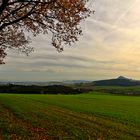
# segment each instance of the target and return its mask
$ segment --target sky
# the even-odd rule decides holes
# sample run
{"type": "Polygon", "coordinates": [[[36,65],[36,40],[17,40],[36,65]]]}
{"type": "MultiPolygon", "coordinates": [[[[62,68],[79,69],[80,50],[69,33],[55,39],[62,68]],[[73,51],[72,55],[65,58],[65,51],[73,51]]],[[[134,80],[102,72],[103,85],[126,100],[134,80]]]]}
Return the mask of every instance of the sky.
{"type": "Polygon", "coordinates": [[[71,46],[65,46],[63,53],[58,53],[51,45],[51,36],[47,35],[40,35],[35,38],[32,38],[32,42],[30,45],[34,47],[34,52],[27,56],[14,51],[15,50],[10,50],[6,59],[5,58],[6,64],[4,65],[0,65],[0,80],[13,81],[52,81],[75,80],[95,80],[104,79],[115,78],[121,75],[134,79],[140,79],[140,9],[140,0],[90,0],[88,6],[96,11],[95,14],[82,23],[83,35],[79,40],[79,42],[77,42],[71,46]]]}

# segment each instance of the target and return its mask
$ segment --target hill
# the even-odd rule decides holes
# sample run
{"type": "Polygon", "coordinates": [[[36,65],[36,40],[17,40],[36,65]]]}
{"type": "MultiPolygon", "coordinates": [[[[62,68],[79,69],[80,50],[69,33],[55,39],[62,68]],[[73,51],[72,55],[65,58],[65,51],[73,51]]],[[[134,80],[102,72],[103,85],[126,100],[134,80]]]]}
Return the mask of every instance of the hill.
{"type": "Polygon", "coordinates": [[[114,79],[101,80],[92,82],[95,86],[135,86],[140,85],[140,81],[136,80],[134,80],[127,78],[123,76],[119,76],[118,78],[114,79]]]}

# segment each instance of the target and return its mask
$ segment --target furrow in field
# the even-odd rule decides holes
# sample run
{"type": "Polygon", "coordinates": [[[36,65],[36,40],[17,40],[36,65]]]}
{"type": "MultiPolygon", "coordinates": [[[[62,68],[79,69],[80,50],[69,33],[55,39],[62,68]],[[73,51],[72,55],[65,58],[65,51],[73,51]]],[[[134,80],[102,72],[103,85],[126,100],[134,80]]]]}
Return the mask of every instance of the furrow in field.
{"type": "Polygon", "coordinates": [[[40,104],[48,106],[46,111],[43,107],[42,109],[42,113],[46,114],[49,118],[56,118],[52,120],[55,120],[60,119],[65,125],[66,126],[68,125],[69,127],[76,128],[84,133],[91,135],[89,136],[94,136],[94,137],[100,134],[114,138],[120,137],[125,135],[127,137],[133,137],[137,139],[139,138],[139,128],[135,128],[135,126],[127,125],[117,121],[117,122],[108,118],[99,117],[96,117],[92,115],[81,113],[74,112],[70,110],[68,110],[51,105],[49,105],[43,102],[32,99],[31,99],[32,101],[37,102],[40,104]],[[48,111],[49,108],[49,113],[47,113],[48,111]]]}
{"type": "Polygon", "coordinates": [[[105,140],[103,139],[118,140],[139,140],[140,138],[139,136],[140,132],[139,126],[134,124],[133,125],[120,122],[116,120],[116,121],[108,117],[98,116],[93,115],[84,113],[77,112],[70,109],[65,109],[67,108],[60,107],[52,103],[50,105],[47,101],[43,100],[43,101],[37,98],[29,98],[28,96],[24,96],[18,95],[18,97],[14,98],[12,97],[14,96],[9,97],[9,96],[2,99],[1,98],[1,102],[7,107],[8,112],[12,114],[14,116],[12,120],[10,121],[12,122],[14,118],[22,122],[21,127],[23,122],[23,127],[25,124],[25,130],[27,130],[30,132],[27,128],[40,128],[41,126],[41,132],[35,131],[31,131],[35,138],[39,132],[43,135],[47,135],[50,139],[54,140],[53,137],[57,136],[64,137],[69,136],[74,138],[71,140],[89,140],[89,136],[91,140],[96,140],[99,138],[105,140]],[[27,127],[29,122],[30,126],[31,124],[31,127],[27,127]]]}
{"type": "Polygon", "coordinates": [[[15,116],[11,110],[4,106],[5,105],[0,104],[0,111],[1,109],[0,114],[1,117],[0,122],[0,140],[48,140],[48,138],[45,134],[44,136],[43,130],[44,132],[43,128],[39,128],[39,127],[37,128],[33,127],[30,122],[26,122],[20,119],[16,116],[15,116]]]}
{"type": "MultiPolygon", "coordinates": [[[[64,118],[64,117],[69,119],[69,121],[74,120],[76,121],[74,122],[78,122],[80,119],[83,123],[84,122],[90,126],[92,125],[92,129],[94,129],[95,128],[96,130],[101,127],[105,129],[105,133],[108,129],[109,133],[108,131],[109,134],[111,130],[112,131],[118,132],[123,134],[132,136],[137,137],[139,137],[140,131],[140,127],[133,125],[129,125],[124,123],[124,124],[118,121],[112,120],[108,117],[109,118],[100,116],[97,117],[96,115],[96,117],[92,115],[81,113],[73,112],[71,110],[67,110],[62,108],[59,108],[55,106],[51,106],[50,104],[50,107],[54,114],[52,116],[55,114],[59,116],[59,115],[64,118]],[[96,126],[97,126],[99,127],[95,127],[96,126]]],[[[32,98],[32,101],[38,102],[43,104],[45,105],[46,103],[40,101],[34,100],[32,98]]]]}
{"type": "Polygon", "coordinates": [[[50,107],[52,111],[52,116],[57,116],[63,120],[72,124],[76,127],[77,127],[85,133],[87,133],[89,132],[89,135],[91,135],[96,132],[96,135],[93,136],[97,136],[101,130],[103,132],[101,133],[107,136],[109,136],[111,135],[116,138],[118,137],[119,138],[121,134],[122,136],[124,135],[132,137],[139,138],[139,132],[135,133],[136,132],[130,132],[131,130],[131,126],[128,130],[128,126],[124,125],[120,123],[111,121],[106,119],[103,120],[103,119],[92,116],[86,114],[80,113],[72,112],[68,110],[67,111],[53,106],[50,107]],[[88,130],[92,130],[90,131],[86,131],[88,130]]]}

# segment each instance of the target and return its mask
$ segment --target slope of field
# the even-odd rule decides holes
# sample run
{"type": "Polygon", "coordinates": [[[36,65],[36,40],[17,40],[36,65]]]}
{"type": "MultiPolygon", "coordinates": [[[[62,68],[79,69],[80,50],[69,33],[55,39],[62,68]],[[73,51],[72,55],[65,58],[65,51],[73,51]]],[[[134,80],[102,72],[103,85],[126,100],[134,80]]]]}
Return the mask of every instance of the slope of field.
{"type": "Polygon", "coordinates": [[[73,140],[111,140],[140,140],[140,97],[117,96],[113,95],[96,93],[89,93],[91,94],[67,95],[44,95],[6,94],[0,94],[0,140],[57,140],[58,138],[64,140],[68,139],[73,140]]]}

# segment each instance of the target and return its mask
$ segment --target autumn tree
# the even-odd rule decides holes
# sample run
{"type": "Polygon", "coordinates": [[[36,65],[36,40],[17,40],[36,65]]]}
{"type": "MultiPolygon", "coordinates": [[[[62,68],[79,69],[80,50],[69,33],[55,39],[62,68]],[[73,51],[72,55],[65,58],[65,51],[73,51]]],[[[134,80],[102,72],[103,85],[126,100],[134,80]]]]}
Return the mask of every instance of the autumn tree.
{"type": "Polygon", "coordinates": [[[52,37],[52,44],[58,51],[62,51],[63,49],[63,45],[67,44],[71,45],[71,43],[76,41],[78,40],[78,36],[82,34],[82,31],[80,26],[79,25],[81,21],[82,20],[88,17],[93,11],[89,10],[91,9],[86,8],[86,2],[89,0],[0,0],[0,63],[3,63],[3,60],[6,55],[6,54],[5,50],[10,48],[11,49],[17,49],[28,54],[32,51],[32,48],[28,45],[30,41],[30,39],[27,34],[27,32],[31,33],[35,36],[41,33],[46,34],[51,33],[52,37]]]}

